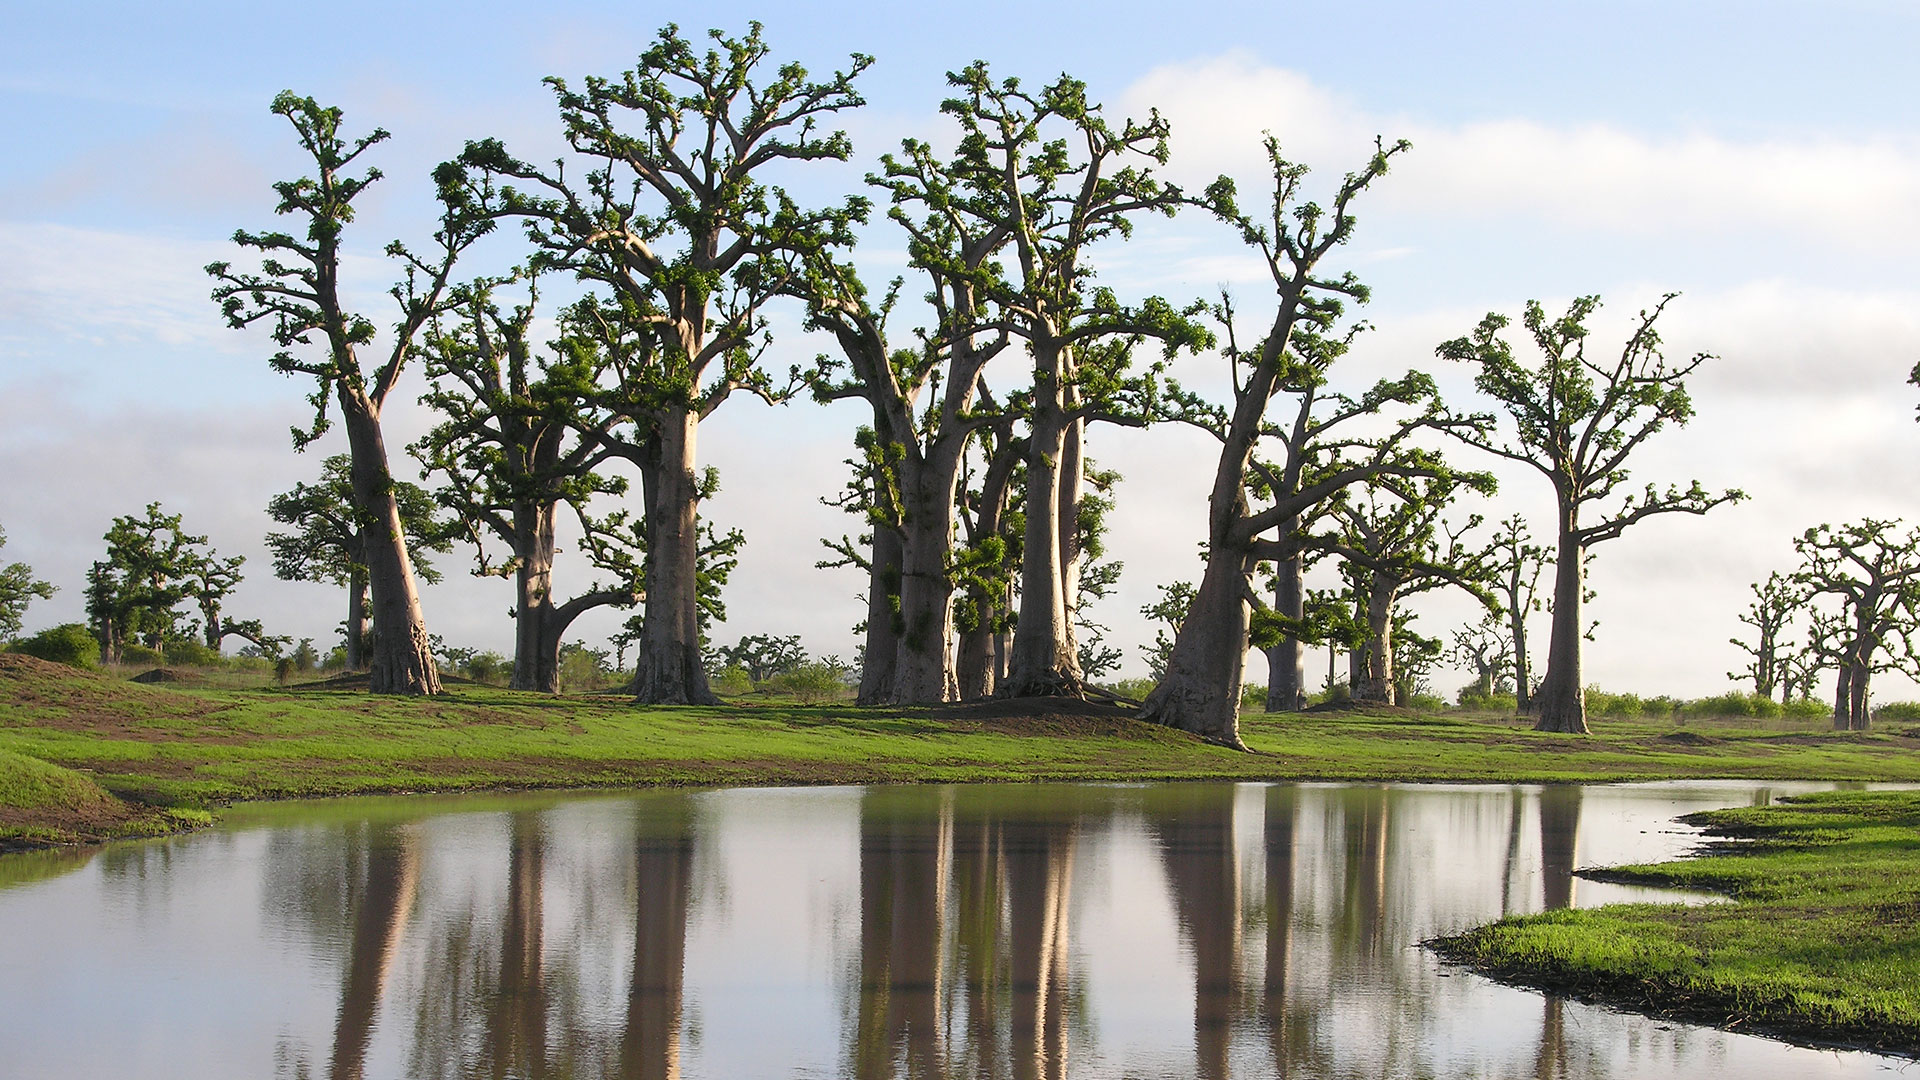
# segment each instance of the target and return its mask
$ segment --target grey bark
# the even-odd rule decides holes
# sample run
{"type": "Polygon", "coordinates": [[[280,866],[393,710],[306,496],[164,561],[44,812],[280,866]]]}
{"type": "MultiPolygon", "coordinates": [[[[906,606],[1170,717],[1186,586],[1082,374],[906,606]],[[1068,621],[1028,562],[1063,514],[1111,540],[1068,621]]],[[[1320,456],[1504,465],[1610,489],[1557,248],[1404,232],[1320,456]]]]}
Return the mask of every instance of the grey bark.
{"type": "Polygon", "coordinates": [[[1020,606],[1002,696],[1080,696],[1084,693],[1083,677],[1072,641],[1062,532],[1073,526],[1061,520],[1062,502],[1077,486],[1077,478],[1066,478],[1069,430],[1075,426],[1066,414],[1061,382],[1067,368],[1062,348],[1055,346],[1050,357],[1036,356],[1036,374],[1051,373],[1036,380],[1026,467],[1025,534],[1022,554],[1020,606]]]}
{"type": "Polygon", "coordinates": [[[657,410],[646,446],[648,467],[642,469],[647,507],[647,545],[644,621],[636,659],[636,701],[645,704],[719,704],[719,699],[711,692],[702,660],[698,619],[697,571],[698,549],[697,509],[700,488],[694,469],[698,414],[692,407],[681,405],[657,410]]]}
{"type": "Polygon", "coordinates": [[[374,693],[428,695],[441,691],[396,499],[377,406],[361,392],[342,381],[337,394],[351,449],[351,477],[355,508],[360,518],[370,595],[372,635],[368,658],[369,688],[374,693]]]}
{"type": "MultiPolygon", "coordinates": [[[[1304,642],[1287,634],[1266,652],[1269,675],[1266,712],[1299,711],[1305,707],[1304,642]]],[[[1304,556],[1296,554],[1277,561],[1274,613],[1298,625],[1305,615],[1304,556]]],[[[1282,524],[1281,535],[1291,535],[1299,528],[1297,520],[1282,524]]]]}
{"type": "Polygon", "coordinates": [[[1535,704],[1539,713],[1536,730],[1584,734],[1589,732],[1585,711],[1582,654],[1585,549],[1579,538],[1578,525],[1569,512],[1563,509],[1555,570],[1555,587],[1547,668],[1535,704]]]}
{"type": "Polygon", "coordinates": [[[901,567],[901,540],[897,531],[875,524],[869,558],[868,602],[861,683],[857,695],[857,703],[867,705],[888,703],[893,700],[897,667],[898,637],[894,604],[898,596],[901,567]]]}

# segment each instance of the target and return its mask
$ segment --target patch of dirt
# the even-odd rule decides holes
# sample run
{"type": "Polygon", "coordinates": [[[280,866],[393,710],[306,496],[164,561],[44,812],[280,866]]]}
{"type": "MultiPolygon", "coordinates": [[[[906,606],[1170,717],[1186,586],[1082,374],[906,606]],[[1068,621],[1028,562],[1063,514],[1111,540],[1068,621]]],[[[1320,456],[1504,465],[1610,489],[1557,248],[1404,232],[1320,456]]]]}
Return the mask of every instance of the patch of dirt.
{"type": "Polygon", "coordinates": [[[175,669],[163,667],[158,667],[133,676],[129,681],[134,683],[147,684],[171,683],[188,681],[192,676],[188,673],[175,669]]]}
{"type": "MultiPolygon", "coordinates": [[[[290,684],[281,689],[291,691],[349,691],[370,692],[370,674],[366,672],[344,672],[322,679],[290,684]]],[[[443,685],[485,686],[496,689],[502,688],[467,678],[443,673],[438,677],[443,685]]]]}
{"type": "Polygon", "coordinates": [[[1658,737],[1658,741],[1668,743],[1691,746],[1702,746],[1717,745],[1719,741],[1692,731],[1676,731],[1658,737]]]}
{"type": "Polygon", "coordinates": [[[1019,698],[945,704],[931,707],[930,716],[962,732],[986,732],[1029,736],[1042,735],[1092,735],[1149,738],[1170,730],[1138,720],[1130,709],[1106,703],[1069,698],[1019,698]]]}

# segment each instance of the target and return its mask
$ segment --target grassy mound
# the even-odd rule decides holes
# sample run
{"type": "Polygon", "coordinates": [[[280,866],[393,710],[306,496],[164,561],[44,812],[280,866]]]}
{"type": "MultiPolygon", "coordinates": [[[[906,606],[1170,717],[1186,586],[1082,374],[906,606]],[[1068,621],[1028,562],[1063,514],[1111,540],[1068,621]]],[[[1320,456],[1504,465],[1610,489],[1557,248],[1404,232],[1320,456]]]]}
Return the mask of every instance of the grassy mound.
{"type": "Polygon", "coordinates": [[[0,749],[0,845],[37,839],[67,841],[98,838],[118,832],[133,815],[127,806],[86,775],[24,755],[0,749]]]}
{"type": "Polygon", "coordinates": [[[1493,976],[1632,1008],[1825,1044],[1860,1045],[1920,1056],[1920,792],[1850,792],[1809,796],[1781,806],[1740,808],[1693,815],[1687,819],[1744,842],[1719,846],[1711,855],[1665,864],[1617,868],[1589,875],[1610,880],[1723,891],[1738,902],[1700,907],[1621,905],[1508,919],[1433,943],[1443,953],[1493,976]]]}

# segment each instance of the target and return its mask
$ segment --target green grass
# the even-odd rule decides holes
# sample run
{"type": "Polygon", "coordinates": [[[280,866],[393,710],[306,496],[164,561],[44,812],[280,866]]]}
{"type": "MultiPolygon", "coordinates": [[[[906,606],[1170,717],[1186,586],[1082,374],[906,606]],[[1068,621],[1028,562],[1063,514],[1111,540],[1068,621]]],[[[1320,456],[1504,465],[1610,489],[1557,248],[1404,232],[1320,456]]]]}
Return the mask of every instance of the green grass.
{"type": "Polygon", "coordinates": [[[1237,753],[1116,715],[1067,715],[1036,701],[1033,714],[790,704],[760,700],[708,708],[639,708],[620,695],[553,697],[465,684],[431,700],[381,697],[346,691],[146,686],[17,657],[0,656],[0,753],[57,767],[96,786],[122,803],[128,821],[98,828],[76,819],[57,837],[58,801],[48,801],[36,821],[0,820],[0,844],[95,838],[120,830],[167,827],[242,800],[392,792],[614,786],[1179,779],[1342,779],[1516,782],[1721,777],[1920,780],[1920,740],[1902,733],[1837,734],[1748,723],[1597,722],[1593,737],[1548,736],[1497,718],[1344,712],[1245,716],[1242,735],[1255,754],[1237,753]]]}
{"type": "Polygon", "coordinates": [[[1500,978],[1691,1019],[1817,1042],[1873,1046],[1908,1054],[1920,1054],[1920,792],[1829,793],[1794,799],[1788,805],[1715,811],[1689,817],[1723,835],[1746,838],[1711,855],[1658,865],[1619,867],[1591,877],[1725,892],[1735,903],[1701,906],[1621,905],[1508,919],[1433,943],[1442,953],[1500,978]]]}

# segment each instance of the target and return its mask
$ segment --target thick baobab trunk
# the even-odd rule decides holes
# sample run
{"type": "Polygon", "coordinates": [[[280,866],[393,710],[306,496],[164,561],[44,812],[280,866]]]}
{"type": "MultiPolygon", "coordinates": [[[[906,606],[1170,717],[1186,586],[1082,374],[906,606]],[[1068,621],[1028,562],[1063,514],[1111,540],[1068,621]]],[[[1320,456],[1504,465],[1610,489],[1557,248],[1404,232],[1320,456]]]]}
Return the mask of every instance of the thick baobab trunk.
{"type": "Polygon", "coordinates": [[[1356,668],[1354,681],[1351,688],[1353,701],[1381,704],[1396,704],[1395,672],[1393,665],[1393,608],[1395,597],[1394,589],[1376,576],[1367,598],[1367,617],[1368,635],[1361,664],[1356,668]]]}
{"type": "Polygon", "coordinates": [[[1573,529],[1563,523],[1555,570],[1555,587],[1547,667],[1536,703],[1539,716],[1535,730],[1584,734],[1589,732],[1585,714],[1582,657],[1584,582],[1584,549],[1573,529]]]}
{"type": "Polygon", "coordinates": [[[643,704],[718,704],[718,698],[711,692],[702,661],[698,620],[698,542],[697,511],[699,483],[694,470],[698,415],[691,407],[678,406],[657,413],[649,448],[652,452],[651,467],[642,471],[647,479],[648,538],[644,622],[636,662],[636,700],[643,704]]]}
{"type": "Polygon", "coordinates": [[[875,524],[869,560],[868,604],[861,680],[856,703],[866,705],[892,702],[898,667],[898,634],[895,608],[899,595],[902,543],[899,534],[894,530],[875,524]]]}
{"type": "Polygon", "coordinates": [[[343,386],[338,396],[351,450],[351,484],[362,537],[371,603],[372,640],[368,648],[369,689],[376,694],[436,695],[441,688],[422,611],[393,485],[377,409],[359,392],[343,386]]]}
{"type": "MultiPolygon", "coordinates": [[[[983,586],[977,581],[969,590],[975,616],[972,626],[961,632],[956,648],[957,689],[960,700],[976,700],[994,696],[1006,674],[1007,641],[1003,627],[1011,604],[1007,583],[983,586]]],[[[997,449],[983,477],[968,539],[975,547],[1002,537],[1002,522],[1013,472],[1021,459],[1017,444],[997,449]]]]}
{"type": "Polygon", "coordinates": [[[1211,548],[1203,578],[1169,655],[1166,672],[1142,706],[1139,718],[1195,733],[1208,741],[1245,750],[1238,733],[1239,699],[1249,632],[1250,608],[1244,593],[1251,555],[1234,553],[1217,544],[1211,548]]]}
{"type": "Polygon", "coordinates": [[[1852,697],[1850,690],[1851,662],[1843,658],[1837,668],[1837,676],[1833,722],[1833,730],[1844,731],[1852,729],[1851,703],[1852,697]]]}
{"type": "Polygon", "coordinates": [[[1027,458],[1025,510],[1026,525],[1022,559],[1020,608],[1013,639],[1006,682],[999,692],[1008,697],[1051,696],[1081,697],[1084,680],[1072,642],[1061,533],[1073,524],[1061,520],[1068,426],[1057,401],[1036,403],[1027,458]]]}
{"type": "Polygon", "coordinates": [[[552,693],[558,692],[558,655],[560,633],[553,627],[552,572],[555,555],[555,505],[523,503],[514,508],[515,535],[519,542],[516,557],[515,652],[511,688],[552,693]]]}
{"type": "Polygon", "coordinates": [[[367,576],[362,562],[355,562],[349,573],[348,594],[348,611],[345,623],[345,668],[355,671],[365,670],[367,662],[367,645],[371,635],[367,576]]]}
{"type": "Polygon", "coordinates": [[[953,701],[959,696],[954,656],[953,591],[948,569],[953,533],[955,488],[958,476],[956,454],[952,463],[939,458],[902,468],[901,568],[899,586],[900,619],[894,703],[925,703],[953,701]]]}
{"type": "MultiPolygon", "coordinates": [[[[1266,650],[1269,672],[1266,712],[1298,711],[1305,707],[1304,642],[1287,634],[1277,644],[1266,650]]],[[[1304,558],[1297,553],[1277,562],[1274,613],[1297,626],[1305,617],[1304,558]]],[[[1296,518],[1281,525],[1281,536],[1291,536],[1298,528],[1296,518]]]]}
{"type": "MultiPolygon", "coordinates": [[[[1074,659],[1078,671],[1079,644],[1076,620],[1081,576],[1084,568],[1083,549],[1079,518],[1085,475],[1085,421],[1077,420],[1068,425],[1063,436],[1057,476],[1056,515],[1059,550],[1060,594],[1065,616],[1065,648],[1074,659]]],[[[1077,398],[1070,394],[1068,405],[1077,404],[1077,398]]]]}

